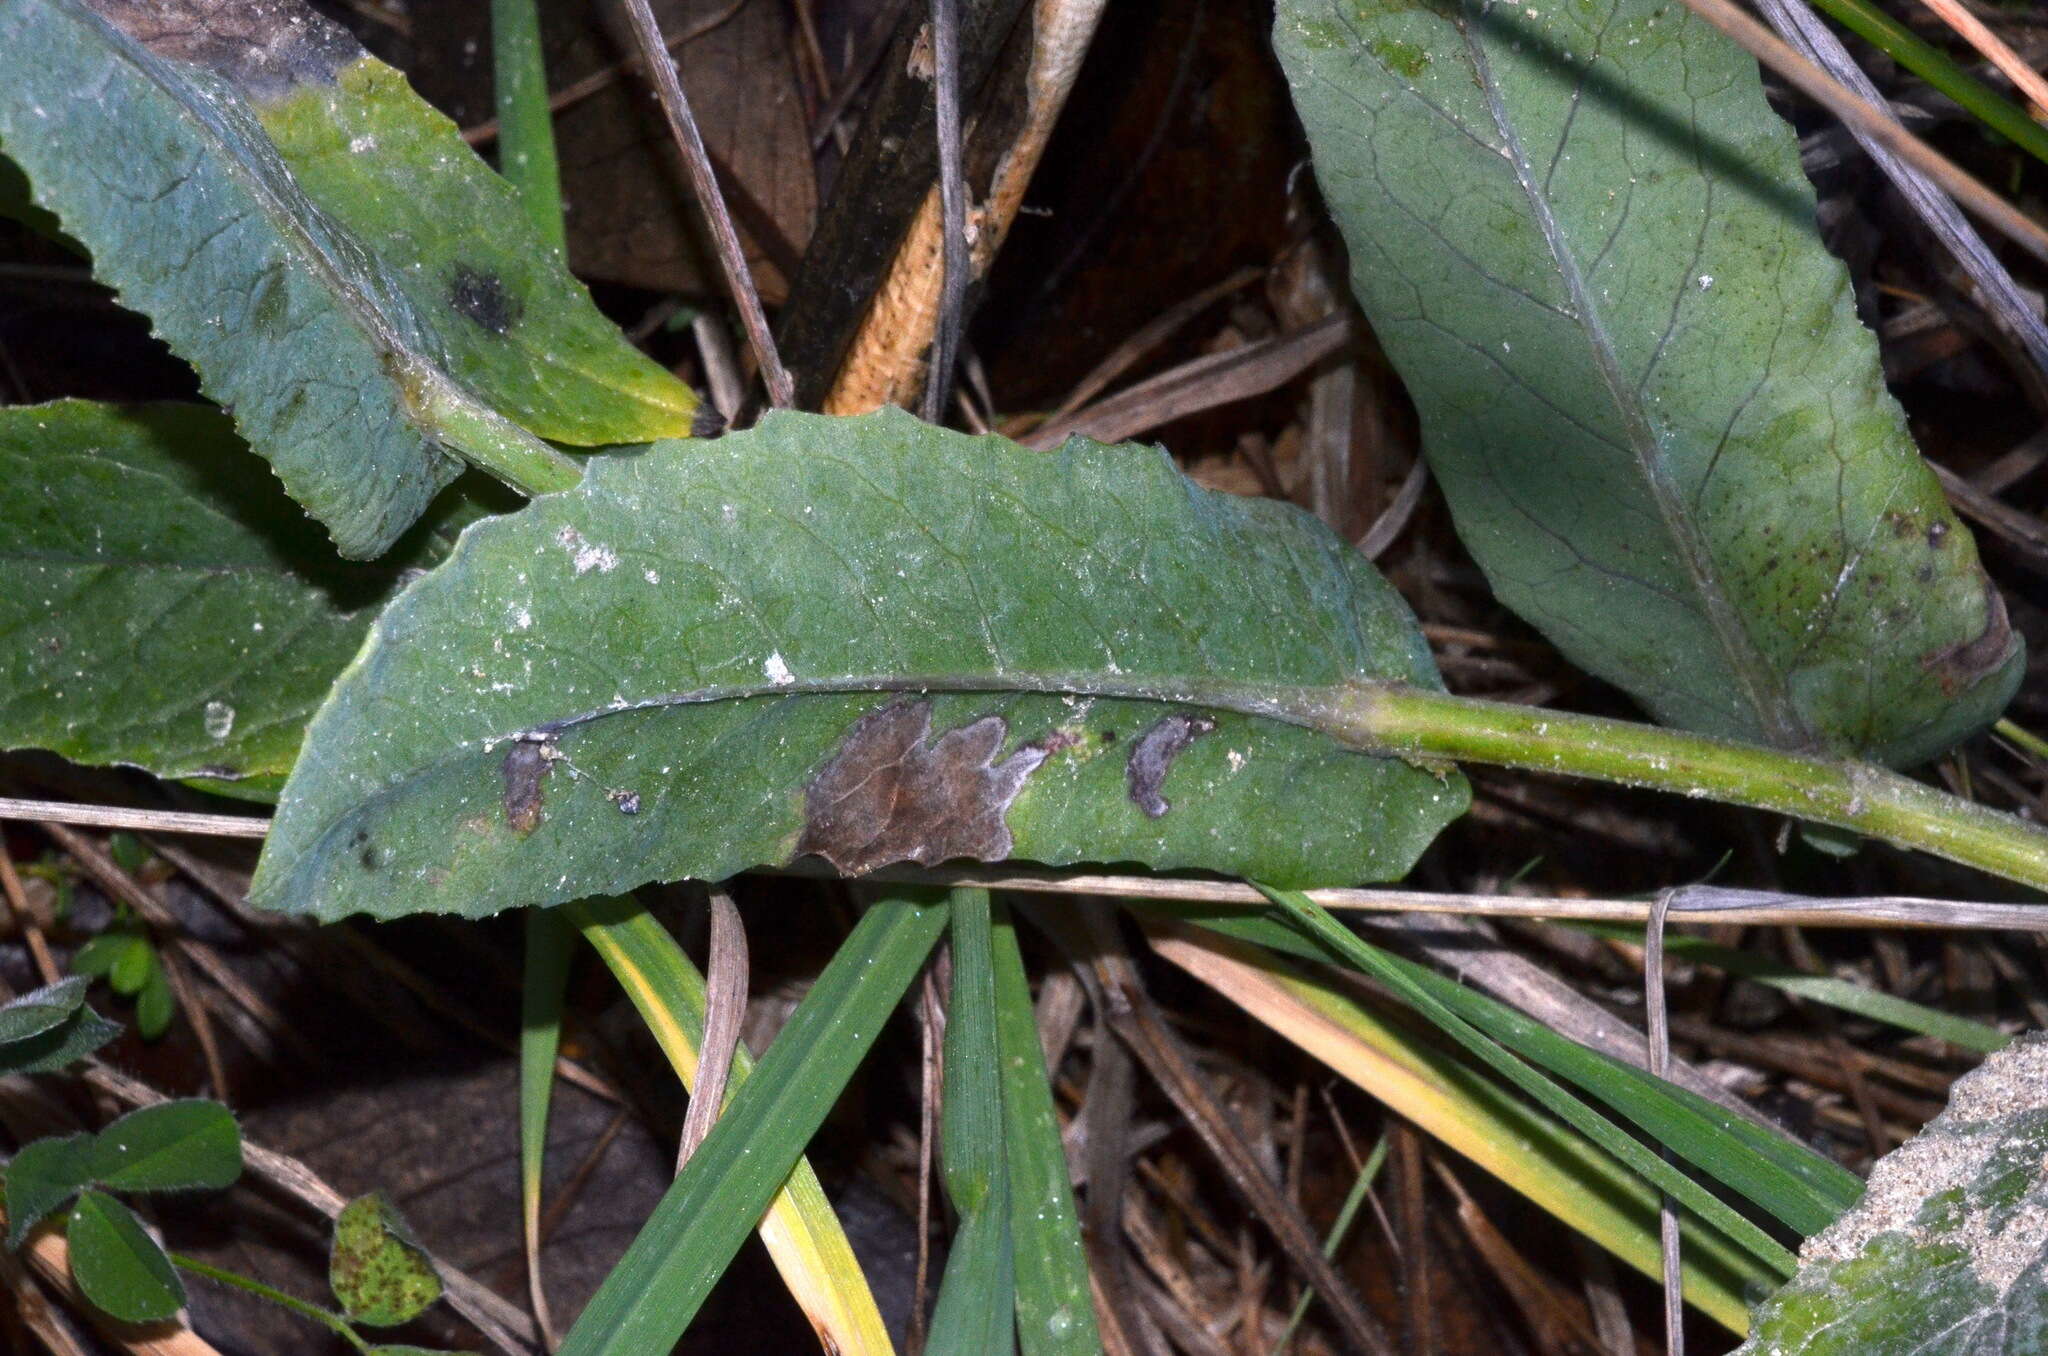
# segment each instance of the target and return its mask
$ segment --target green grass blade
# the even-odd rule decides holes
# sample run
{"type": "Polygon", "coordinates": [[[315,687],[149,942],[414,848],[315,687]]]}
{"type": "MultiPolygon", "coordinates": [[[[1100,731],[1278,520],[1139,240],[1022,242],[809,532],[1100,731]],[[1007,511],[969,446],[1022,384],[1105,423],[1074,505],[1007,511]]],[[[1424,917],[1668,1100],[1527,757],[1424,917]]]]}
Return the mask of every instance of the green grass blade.
{"type": "Polygon", "coordinates": [[[1457,1013],[1382,952],[1362,940],[1302,893],[1261,887],[1262,892],[1312,939],[1323,943],[1355,967],[1379,980],[1504,1078],[1689,1209],[1701,1215],[1763,1263],[1788,1275],[1796,1261],[1792,1253],[1752,1222],[1598,1112],[1517,1058],[1457,1013]]]}
{"type": "Polygon", "coordinates": [[[529,907],[524,916],[525,945],[518,1052],[519,1069],[520,1177],[522,1232],[529,1286],[537,1317],[547,1327],[547,1309],[540,1274],[540,1211],[543,1167],[564,999],[576,938],[574,930],[559,911],[529,907]]]}
{"type": "MultiPolygon", "coordinates": [[[[1727,1112],[1701,1096],[1568,1039],[1508,1005],[1470,989],[1422,965],[1382,952],[1382,957],[1478,1029],[1517,1054],[1604,1102],[1652,1137],[1803,1235],[1811,1235],[1829,1224],[1860,1197],[1863,1183],[1854,1174],[1795,1140],[1727,1112]]],[[[1328,962],[1331,954],[1274,919],[1197,909],[1167,909],[1173,916],[1288,954],[1328,962]]]]}
{"type": "MultiPolygon", "coordinates": [[[[1670,957],[1707,965],[1849,1013],[1920,1034],[1934,1036],[1972,1053],[1989,1054],[2010,1044],[2012,1037],[1996,1028],[1828,975],[1811,974],[1759,955],[1712,943],[1702,938],[1667,933],[1664,947],[1670,957]]],[[[1642,930],[1624,925],[1584,923],[1574,925],[1583,932],[1639,944],[1642,930]]]]}
{"type": "MultiPolygon", "coordinates": [[[[1244,1008],[1247,1013],[1544,1210],[1653,1280],[1659,1273],[1658,1196],[1643,1180],[1602,1149],[1444,1044],[1412,1015],[1396,1016],[1367,1005],[1329,968],[1301,969],[1262,947],[1141,915],[1157,952],[1244,1008]]],[[[1689,1301],[1736,1333],[1745,1330],[1750,1297],[1776,1286],[1778,1275],[1705,1221],[1684,1213],[1684,1289],[1689,1301]]]]}
{"type": "MultiPolygon", "coordinates": [[[[1360,1168],[1326,1238],[1323,1253],[1334,1262],[1388,1154],[1391,1141],[1388,1133],[1383,1133],[1360,1168]]],[[[1288,1323],[1274,1349],[1275,1356],[1284,1356],[1314,1297],[1314,1290],[1304,1290],[1290,1313],[1288,1323]]]]}
{"type": "Polygon", "coordinates": [[[1018,1338],[1025,1356],[1088,1356],[1103,1349],[1094,1314],[1087,1263],[1030,992],[1010,911],[997,909],[993,930],[996,1032],[1002,1080],[1003,1128],[1011,1195],[1010,1230],[1016,1277],[1018,1338]]]}
{"type": "Polygon", "coordinates": [[[566,254],[565,229],[561,203],[558,165],[536,0],[491,0],[491,26],[494,66],[494,93],[499,122],[499,171],[513,186],[544,243],[560,257],[566,254]]]}
{"type": "Polygon", "coordinates": [[[2000,133],[2042,161],[2048,164],[2048,128],[2034,122],[2022,107],[2000,94],[1942,51],[1918,37],[1911,30],[1869,0],[1813,0],[1817,7],[1958,104],[1982,123],[2000,133]]]}
{"type": "Polygon", "coordinates": [[[943,1175],[949,1197],[962,1222],[950,1249],[926,1348],[934,1356],[998,1356],[1015,1351],[1015,1273],[1011,1235],[1011,1203],[998,1038],[990,897],[986,890],[963,889],[952,892],[950,907],[952,985],[944,1042],[944,1081],[940,1131],[943,1175]]]}
{"type": "MultiPolygon", "coordinates": [[[[865,914],[792,1015],[782,1034],[732,1096],[726,1112],[677,1178],[566,1339],[559,1356],[631,1356],[669,1349],[795,1166],[808,1142],[920,968],[948,917],[937,896],[906,893],[877,902],[865,914]]],[[[609,964],[618,953],[607,919],[581,904],[570,909],[609,964]]],[[[673,1030],[673,1014],[655,1014],[673,1030]]]]}
{"type": "MultiPolygon", "coordinates": [[[[846,1356],[893,1356],[893,1347],[872,1293],[842,1227],[808,1159],[800,1159],[758,1227],[761,1239],[790,1291],[816,1330],[846,1356]]],[[[694,1089],[706,1017],[706,981],[669,933],[637,900],[627,898],[596,900],[568,912],[621,983],[685,1086],[694,1089]]],[[[726,1096],[727,1105],[755,1066],[751,1053],[743,1043],[735,1049],[726,1096]]]]}

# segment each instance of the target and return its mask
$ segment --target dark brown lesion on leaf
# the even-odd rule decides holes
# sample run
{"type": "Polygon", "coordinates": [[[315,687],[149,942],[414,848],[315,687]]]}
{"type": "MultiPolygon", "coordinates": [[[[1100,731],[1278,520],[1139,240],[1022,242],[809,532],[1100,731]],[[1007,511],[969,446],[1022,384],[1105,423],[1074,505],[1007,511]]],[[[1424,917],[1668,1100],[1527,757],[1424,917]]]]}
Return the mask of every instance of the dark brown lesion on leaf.
{"type": "Polygon", "coordinates": [[[1980,569],[1978,575],[1986,600],[1986,624],[1976,637],[1938,650],[1922,659],[1923,664],[1934,671],[1945,694],[1953,696],[2003,668],[2014,652],[2017,643],[2003,599],[1997,588],[1980,569]]]}
{"type": "Polygon", "coordinates": [[[223,77],[253,99],[268,100],[281,97],[299,84],[332,84],[338,71],[366,54],[351,33],[298,0],[85,0],[90,11],[156,55],[201,67],[223,77]]]}
{"type": "Polygon", "coordinates": [[[522,304],[507,288],[502,279],[494,273],[465,264],[457,264],[449,280],[447,294],[451,308],[481,328],[495,335],[503,335],[518,321],[523,310],[522,304]]]}
{"type": "Polygon", "coordinates": [[[532,832],[541,823],[543,804],[543,785],[553,762],[553,748],[544,740],[520,739],[514,742],[502,761],[504,818],[507,826],[523,836],[532,832]]]}
{"type": "Polygon", "coordinates": [[[1211,732],[1216,728],[1214,720],[1199,715],[1176,713],[1162,718],[1145,730],[1132,744],[1126,763],[1126,776],[1129,798],[1148,818],[1159,818],[1169,812],[1171,804],[1160,791],[1175,759],[1200,736],[1211,732]]]}
{"type": "Polygon", "coordinates": [[[1042,745],[1025,745],[997,763],[1009,727],[1003,718],[990,715],[931,739],[931,703],[923,700],[898,700],[865,716],[852,727],[835,755],[808,783],[805,794],[805,821],[795,854],[816,854],[850,875],[905,861],[931,865],[961,857],[993,862],[1010,856],[1013,844],[1006,814],[1030,775],[1051,755],[1042,745]]]}

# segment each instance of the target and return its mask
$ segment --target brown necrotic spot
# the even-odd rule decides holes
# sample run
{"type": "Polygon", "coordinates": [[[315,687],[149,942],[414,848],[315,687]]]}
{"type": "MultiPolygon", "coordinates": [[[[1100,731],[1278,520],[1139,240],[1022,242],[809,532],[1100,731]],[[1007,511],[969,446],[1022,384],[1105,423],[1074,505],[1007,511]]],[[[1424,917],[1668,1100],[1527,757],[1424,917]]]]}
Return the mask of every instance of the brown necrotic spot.
{"type": "Polygon", "coordinates": [[[1129,798],[1149,818],[1160,818],[1171,809],[1171,803],[1160,793],[1163,783],[1175,759],[1198,737],[1214,731],[1216,722],[1205,717],[1180,712],[1161,718],[1133,741],[1127,760],[1126,776],[1129,798]]]}
{"type": "Polygon", "coordinates": [[[1980,569],[1978,576],[1986,601],[1986,624],[1976,637],[1936,651],[1922,659],[1923,664],[1934,671],[1945,693],[1955,695],[2003,668],[2010,658],[2018,642],[2012,629],[2006,607],[1997,588],[1980,569]]]}
{"type": "Polygon", "coordinates": [[[217,73],[257,100],[274,100],[305,84],[331,84],[338,70],[365,55],[349,32],[297,0],[110,0],[87,0],[87,8],[158,56],[196,65],[217,73]]]}
{"type": "Polygon", "coordinates": [[[448,283],[448,302],[454,310],[491,334],[503,335],[518,320],[522,309],[518,299],[510,293],[501,279],[492,273],[458,263],[448,283]]]}
{"type": "Polygon", "coordinates": [[[1004,719],[990,715],[930,740],[931,704],[926,701],[898,701],[864,716],[849,732],[838,751],[805,787],[805,823],[796,847],[797,855],[816,854],[847,873],[861,873],[904,860],[929,865],[960,857],[994,862],[1010,856],[1013,841],[1005,816],[1029,776],[1049,756],[1043,747],[1026,746],[995,763],[1008,731],[1004,719]]]}
{"type": "Polygon", "coordinates": [[[552,764],[552,749],[545,741],[522,739],[514,742],[503,759],[503,808],[506,825],[521,835],[530,834],[542,820],[543,784],[552,764]]]}

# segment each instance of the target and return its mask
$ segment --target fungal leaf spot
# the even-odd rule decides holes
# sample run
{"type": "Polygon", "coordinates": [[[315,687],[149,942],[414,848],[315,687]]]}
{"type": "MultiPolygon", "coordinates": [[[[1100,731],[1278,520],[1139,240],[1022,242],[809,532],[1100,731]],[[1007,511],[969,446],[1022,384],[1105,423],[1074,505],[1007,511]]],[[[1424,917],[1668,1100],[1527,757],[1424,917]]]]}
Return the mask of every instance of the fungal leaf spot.
{"type": "Polygon", "coordinates": [[[1172,807],[1160,791],[1175,759],[1200,736],[1214,731],[1216,723],[1209,718],[1176,712],[1162,718],[1149,727],[1132,744],[1125,768],[1129,799],[1149,818],[1162,818],[1172,807]]]}
{"type": "Polygon", "coordinates": [[[545,741],[521,738],[515,741],[502,762],[504,818],[508,827],[523,836],[531,833],[541,823],[543,803],[543,783],[553,763],[555,750],[545,741]]]}
{"type": "Polygon", "coordinates": [[[796,855],[815,854],[852,875],[904,860],[931,866],[958,857],[994,862],[1009,857],[1013,842],[1005,816],[1027,779],[1050,756],[1044,747],[1027,745],[995,763],[1008,729],[1005,719],[990,715],[931,739],[931,704],[926,701],[898,701],[866,715],[852,727],[837,752],[806,786],[804,827],[796,847],[796,855]]]}
{"type": "Polygon", "coordinates": [[[504,335],[520,317],[522,306],[496,274],[458,263],[449,282],[448,301],[453,310],[494,335],[504,335]]]}

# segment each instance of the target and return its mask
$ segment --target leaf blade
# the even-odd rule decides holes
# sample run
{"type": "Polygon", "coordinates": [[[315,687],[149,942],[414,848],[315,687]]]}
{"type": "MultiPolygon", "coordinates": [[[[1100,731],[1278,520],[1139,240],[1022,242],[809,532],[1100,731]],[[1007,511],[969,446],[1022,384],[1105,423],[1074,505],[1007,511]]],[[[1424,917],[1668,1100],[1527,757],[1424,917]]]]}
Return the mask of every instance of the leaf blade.
{"type": "Polygon", "coordinates": [[[1751,59],[1689,14],[1637,0],[1554,7],[1361,5],[1287,0],[1275,39],[1353,261],[1353,288],[1419,405],[1427,454],[1465,539],[1501,597],[1585,668],[1626,688],[1662,722],[1793,748],[1817,746],[1903,764],[1921,760],[1992,719],[2018,683],[2021,651],[1970,541],[1910,441],[1883,383],[1874,342],[1852,313],[1844,269],[1820,247],[1790,131],[1767,109],[1751,59]]]}
{"type": "Polygon", "coordinates": [[[142,1107],[117,1119],[95,1135],[91,1158],[92,1179],[110,1189],[135,1192],[217,1189],[230,1185],[241,1175],[242,1163],[240,1132],[234,1116],[223,1104],[205,1099],[178,1099],[142,1107]]]}
{"type": "Polygon", "coordinates": [[[474,912],[628,889],[653,878],[709,878],[815,851],[853,872],[898,859],[1132,860],[1326,880],[1396,875],[1465,801],[1461,779],[1339,750],[1319,735],[1223,707],[1210,693],[1229,689],[1250,709],[1276,711],[1282,686],[1372,676],[1438,684],[1412,615],[1355,551],[1292,508],[1197,491],[1159,455],[1076,443],[1049,457],[883,413],[851,420],[776,413],[745,434],[598,463],[582,486],[467,533],[452,559],[384,611],[364,651],[316,720],[251,889],[257,903],[333,915],[392,906],[387,880],[406,879],[406,907],[474,912]],[[877,760],[929,790],[869,807],[846,796],[877,760]],[[1217,550],[1238,562],[1226,579],[1203,563],[1217,550]]]}
{"type": "Polygon", "coordinates": [[[169,1259],[128,1207],[97,1190],[85,1190],[74,1205],[66,1229],[73,1275],[82,1293],[93,1306],[125,1323],[150,1323],[172,1318],[185,1302],[184,1289],[169,1259]]]}
{"type": "Polygon", "coordinates": [[[350,557],[385,551],[462,467],[451,447],[534,491],[574,483],[575,466],[526,430],[588,442],[688,433],[689,392],[633,352],[537,239],[504,184],[392,73],[328,20],[297,7],[163,13],[101,0],[63,0],[0,10],[0,67],[13,95],[0,110],[0,140],[27,171],[37,198],[92,250],[98,272],[200,371],[201,383],[350,557]],[[585,390],[596,367],[632,372],[624,388],[661,392],[667,406],[650,418],[616,418],[634,405],[618,381],[585,390]],[[571,357],[567,367],[538,361],[551,352],[571,357]]]}

